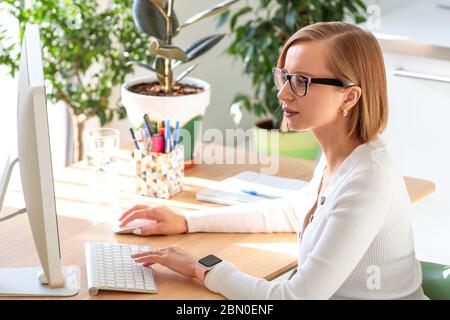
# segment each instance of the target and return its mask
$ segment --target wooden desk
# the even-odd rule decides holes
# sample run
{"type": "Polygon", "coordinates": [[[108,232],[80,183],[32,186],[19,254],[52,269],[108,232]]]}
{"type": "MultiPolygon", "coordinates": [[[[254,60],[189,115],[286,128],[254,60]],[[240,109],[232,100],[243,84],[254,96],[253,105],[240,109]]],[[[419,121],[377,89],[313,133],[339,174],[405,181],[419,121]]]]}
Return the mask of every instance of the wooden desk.
{"type": "MultiPolygon", "coordinates": [[[[89,174],[83,161],[55,174],[55,185],[60,232],[62,257],[64,265],[77,264],[81,270],[81,286],[80,293],[71,299],[220,299],[224,297],[210,292],[196,281],[179,275],[159,265],[155,266],[158,286],[158,294],[135,294],[104,291],[93,297],[89,296],[87,289],[84,243],[89,240],[97,241],[144,244],[153,247],[162,247],[175,244],[187,249],[199,257],[211,253],[233,262],[243,271],[252,275],[270,280],[275,278],[296,266],[297,250],[297,241],[295,233],[255,234],[214,234],[202,233],[172,236],[163,236],[141,237],[126,235],[114,235],[111,230],[121,212],[137,203],[157,205],[167,205],[176,209],[193,210],[217,205],[202,203],[195,200],[195,193],[213,181],[220,180],[244,170],[259,170],[263,165],[197,165],[186,172],[184,191],[170,200],[155,199],[137,196],[134,192],[134,167],[128,151],[122,151],[119,163],[119,196],[118,208],[103,207],[93,204],[89,187],[89,174]]],[[[0,267],[36,266],[38,262],[27,218],[22,215],[0,224],[0,267]]],[[[311,180],[315,162],[291,158],[279,158],[279,176],[311,180]]],[[[434,184],[424,180],[405,178],[409,193],[414,202],[434,191],[434,184]]],[[[19,208],[23,206],[22,194],[19,188],[14,187],[9,190],[5,204],[13,203],[12,207],[19,208]]],[[[8,207],[2,213],[8,212],[8,207]]]]}

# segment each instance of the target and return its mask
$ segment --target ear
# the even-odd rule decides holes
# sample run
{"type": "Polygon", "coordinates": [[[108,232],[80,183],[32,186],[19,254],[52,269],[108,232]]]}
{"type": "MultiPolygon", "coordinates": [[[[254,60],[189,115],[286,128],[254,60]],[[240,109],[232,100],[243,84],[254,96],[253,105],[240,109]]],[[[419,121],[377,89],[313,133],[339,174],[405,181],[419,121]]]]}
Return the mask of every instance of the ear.
{"type": "Polygon", "coordinates": [[[347,111],[354,107],[360,99],[362,92],[361,88],[357,86],[353,86],[349,88],[347,88],[344,103],[343,101],[342,109],[347,111]]]}

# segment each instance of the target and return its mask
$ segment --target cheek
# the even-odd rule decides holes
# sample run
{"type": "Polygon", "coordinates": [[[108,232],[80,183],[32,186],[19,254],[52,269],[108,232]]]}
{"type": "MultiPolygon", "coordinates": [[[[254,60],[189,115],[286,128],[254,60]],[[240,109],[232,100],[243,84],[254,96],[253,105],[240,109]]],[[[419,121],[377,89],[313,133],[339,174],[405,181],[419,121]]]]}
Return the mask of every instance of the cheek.
{"type": "Polygon", "coordinates": [[[311,91],[307,96],[305,96],[303,101],[300,101],[301,111],[304,120],[306,120],[308,126],[318,126],[322,125],[326,123],[333,122],[336,118],[338,113],[339,107],[339,97],[337,97],[335,92],[330,92],[330,90],[314,90],[314,92],[311,91]]]}
{"type": "Polygon", "coordinates": [[[322,118],[327,115],[328,118],[330,112],[334,109],[332,96],[327,92],[316,90],[315,91],[311,91],[308,95],[304,97],[304,101],[300,104],[304,107],[302,108],[305,114],[313,118],[322,118]]]}
{"type": "Polygon", "coordinates": [[[339,94],[332,89],[334,88],[322,88],[326,90],[320,90],[322,91],[317,90],[312,98],[314,98],[314,102],[312,102],[315,106],[316,111],[320,112],[324,115],[331,116],[335,117],[339,110],[341,98],[339,94]]]}

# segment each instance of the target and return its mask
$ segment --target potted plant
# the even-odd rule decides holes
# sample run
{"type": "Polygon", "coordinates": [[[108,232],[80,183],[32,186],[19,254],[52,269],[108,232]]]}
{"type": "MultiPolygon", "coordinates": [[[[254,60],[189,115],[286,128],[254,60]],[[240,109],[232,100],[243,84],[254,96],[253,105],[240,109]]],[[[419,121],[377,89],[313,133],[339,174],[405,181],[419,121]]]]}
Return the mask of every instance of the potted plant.
{"type": "MultiPolygon", "coordinates": [[[[61,102],[67,105],[72,118],[74,147],[74,161],[80,161],[83,157],[83,131],[86,121],[97,116],[102,126],[112,121],[114,114],[123,119],[126,115],[123,108],[117,103],[115,107],[110,107],[111,103],[110,99],[113,87],[123,83],[125,75],[133,71],[133,66],[128,62],[132,60],[147,59],[147,44],[144,36],[135,30],[131,9],[131,0],[111,0],[102,7],[97,6],[97,1],[74,0],[69,2],[54,0],[24,2],[11,0],[3,0],[0,5],[0,9],[16,18],[20,26],[20,35],[22,36],[26,23],[39,24],[43,51],[45,77],[48,82],[47,95],[52,103],[61,102]]],[[[18,67],[21,37],[8,40],[6,26],[0,24],[0,64],[8,66],[13,77],[18,67]]]]}
{"type": "Polygon", "coordinates": [[[149,37],[148,44],[149,51],[154,59],[153,66],[137,61],[138,65],[150,71],[149,75],[142,78],[132,79],[124,83],[121,90],[122,102],[127,111],[128,117],[135,127],[141,126],[143,122],[143,116],[146,112],[153,119],[159,121],[170,119],[179,120],[182,127],[188,128],[191,134],[191,141],[184,140],[185,150],[185,160],[191,160],[192,152],[195,139],[192,122],[196,120],[201,120],[210,102],[210,85],[202,80],[186,76],[194,70],[197,64],[192,65],[174,76],[175,70],[181,66],[194,60],[212,48],[223,38],[224,34],[216,34],[207,36],[200,39],[184,49],[173,45],[172,40],[185,28],[201,20],[225,11],[239,0],[232,0],[224,1],[187,19],[184,23],[179,24],[174,8],[174,0],[133,0],[133,16],[137,28],[149,37]]]}
{"type": "Polygon", "coordinates": [[[315,160],[320,147],[314,137],[309,131],[283,133],[279,130],[282,120],[282,111],[277,98],[277,93],[272,76],[272,68],[276,66],[280,52],[287,39],[301,27],[317,22],[325,21],[352,20],[358,23],[365,21],[366,17],[366,7],[362,0],[341,0],[331,1],[311,0],[295,1],[283,0],[279,1],[271,0],[261,0],[256,7],[246,6],[231,15],[229,11],[222,14],[229,20],[229,25],[234,38],[227,51],[231,55],[242,61],[245,67],[243,73],[250,76],[254,91],[252,95],[240,93],[233,99],[232,108],[243,108],[256,115],[270,117],[256,123],[254,127],[254,139],[258,151],[265,152],[273,152],[288,156],[293,156],[315,160]],[[271,150],[271,139],[278,139],[278,150],[271,150]],[[240,18],[245,15],[247,19],[240,23],[240,18]]]}

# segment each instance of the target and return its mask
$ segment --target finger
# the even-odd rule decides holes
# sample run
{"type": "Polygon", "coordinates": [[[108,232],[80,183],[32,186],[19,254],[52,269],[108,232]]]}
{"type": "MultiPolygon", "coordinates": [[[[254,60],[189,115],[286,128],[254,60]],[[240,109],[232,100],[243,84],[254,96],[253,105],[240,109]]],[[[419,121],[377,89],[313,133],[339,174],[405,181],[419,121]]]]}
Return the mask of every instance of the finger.
{"type": "Polygon", "coordinates": [[[133,234],[143,236],[156,235],[161,234],[161,224],[159,223],[155,223],[141,228],[137,228],[133,230],[133,234]]]}
{"type": "Polygon", "coordinates": [[[127,210],[120,216],[119,221],[121,221],[123,219],[132,212],[136,210],[140,210],[145,208],[148,206],[144,205],[136,205],[131,208],[130,208],[127,210]]]}
{"type": "Polygon", "coordinates": [[[147,252],[142,252],[136,253],[129,255],[133,258],[136,258],[148,255],[152,252],[150,251],[145,251],[147,252]]]}
{"type": "Polygon", "coordinates": [[[134,211],[127,216],[123,219],[119,226],[121,227],[126,225],[130,222],[136,219],[142,218],[149,219],[154,219],[155,217],[154,210],[155,212],[154,208],[147,208],[143,209],[134,211]]]}
{"type": "Polygon", "coordinates": [[[163,261],[164,263],[166,257],[165,257],[162,252],[161,254],[154,254],[148,255],[144,257],[138,258],[134,260],[136,263],[140,263],[144,264],[149,263],[158,263],[163,264],[163,261]]]}
{"type": "Polygon", "coordinates": [[[164,252],[167,250],[163,248],[157,248],[143,252],[136,253],[129,255],[133,258],[142,257],[156,253],[164,252]]]}
{"type": "Polygon", "coordinates": [[[153,263],[147,263],[142,265],[144,266],[142,267],[149,267],[155,264],[153,263]]]}

